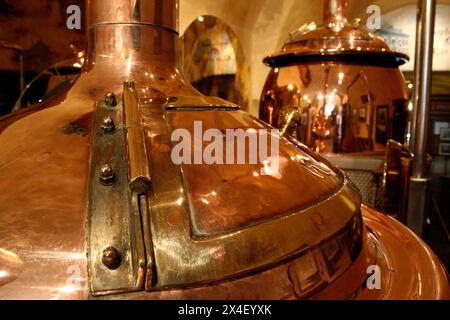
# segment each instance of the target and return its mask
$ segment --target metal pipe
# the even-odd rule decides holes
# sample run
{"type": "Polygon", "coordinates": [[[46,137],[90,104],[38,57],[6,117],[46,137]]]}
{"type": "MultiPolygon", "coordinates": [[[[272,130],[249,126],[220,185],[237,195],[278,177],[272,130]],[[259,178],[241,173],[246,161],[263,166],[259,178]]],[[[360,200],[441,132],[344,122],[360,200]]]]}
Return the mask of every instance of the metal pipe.
{"type": "MultiPolygon", "coordinates": [[[[417,106],[419,105],[419,90],[418,83],[420,83],[420,73],[417,72],[420,68],[420,60],[416,55],[414,65],[414,70],[416,71],[415,75],[414,84],[412,95],[412,100],[414,108],[411,114],[411,122],[409,142],[408,145],[410,152],[414,153],[415,149],[415,142],[416,126],[418,119],[418,110],[417,106]]],[[[416,17],[416,31],[415,52],[417,56],[421,49],[421,42],[419,39],[421,33],[422,11],[422,0],[419,0],[418,3],[416,17]]]]}
{"type": "Polygon", "coordinates": [[[412,166],[412,170],[409,197],[409,204],[407,222],[408,226],[420,236],[423,234],[427,208],[429,203],[429,192],[428,188],[430,180],[427,176],[427,139],[430,108],[431,82],[433,59],[433,52],[436,0],[422,0],[421,6],[419,10],[421,15],[419,28],[420,32],[417,36],[418,50],[416,53],[416,66],[418,66],[415,72],[417,98],[414,113],[415,123],[414,142],[413,140],[414,152],[414,160],[412,166]]]}
{"type": "Polygon", "coordinates": [[[170,29],[177,32],[178,28],[178,0],[87,0],[87,22],[90,27],[97,25],[108,24],[141,24],[170,29]]]}
{"type": "Polygon", "coordinates": [[[415,157],[413,165],[412,178],[418,179],[422,179],[426,178],[427,165],[426,162],[427,155],[426,150],[430,108],[431,82],[433,58],[433,52],[434,32],[435,20],[436,0],[423,0],[423,5],[422,10],[423,16],[421,20],[420,34],[418,40],[420,43],[416,58],[419,63],[417,64],[419,68],[416,71],[416,83],[418,95],[417,103],[415,112],[417,113],[415,138],[414,147],[414,153],[415,157]]]}
{"type": "Polygon", "coordinates": [[[345,9],[346,11],[347,1],[345,0],[325,0],[324,7],[324,24],[329,26],[330,25],[340,23],[344,23],[347,21],[346,16],[345,9]]]}
{"type": "MultiPolygon", "coordinates": [[[[163,92],[169,96],[172,91],[176,90],[179,95],[182,91],[186,95],[194,95],[198,94],[182,76],[178,53],[178,0],[86,0],[87,14],[87,45],[86,60],[83,66],[82,77],[86,77],[86,81],[78,81],[74,84],[76,92],[81,92],[77,86],[88,88],[100,79],[106,90],[111,91],[117,94],[123,91],[123,83],[127,81],[133,81],[142,98],[150,98],[163,92]]],[[[83,92],[83,94],[93,94],[90,92],[83,92]]]]}

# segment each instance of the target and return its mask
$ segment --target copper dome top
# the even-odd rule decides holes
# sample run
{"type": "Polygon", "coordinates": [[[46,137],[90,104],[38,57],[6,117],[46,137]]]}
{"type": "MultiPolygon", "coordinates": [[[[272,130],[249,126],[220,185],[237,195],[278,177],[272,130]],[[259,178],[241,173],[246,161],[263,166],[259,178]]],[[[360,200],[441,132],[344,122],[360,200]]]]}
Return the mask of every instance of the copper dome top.
{"type": "Polygon", "coordinates": [[[291,33],[280,52],[270,55],[264,59],[264,63],[269,66],[278,66],[301,62],[316,61],[321,61],[320,56],[325,60],[334,60],[351,62],[363,64],[371,64],[391,66],[398,66],[406,63],[409,59],[408,55],[398,52],[392,51],[383,38],[362,28],[359,18],[352,23],[348,23],[345,13],[346,0],[326,0],[324,10],[324,25],[318,26],[314,23],[306,24],[291,33]]]}

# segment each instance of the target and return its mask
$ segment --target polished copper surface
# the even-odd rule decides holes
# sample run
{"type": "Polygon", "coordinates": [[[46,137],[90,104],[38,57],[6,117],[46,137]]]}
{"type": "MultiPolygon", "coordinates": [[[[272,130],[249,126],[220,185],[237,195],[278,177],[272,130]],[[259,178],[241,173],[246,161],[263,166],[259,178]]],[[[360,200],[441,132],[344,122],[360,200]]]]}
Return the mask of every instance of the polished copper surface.
{"type": "Polygon", "coordinates": [[[310,258],[307,254],[251,276],[210,286],[204,286],[187,289],[168,290],[157,292],[143,292],[105,298],[122,299],[188,299],[201,300],[205,299],[258,300],[274,300],[281,299],[292,300],[304,298],[315,300],[332,299],[379,300],[423,300],[450,299],[450,290],[446,271],[433,252],[412,232],[399,222],[364,206],[362,210],[365,226],[363,233],[364,241],[361,253],[352,265],[336,280],[330,283],[320,283],[314,282],[314,263],[307,263],[310,258]],[[367,288],[366,283],[368,276],[367,269],[373,265],[379,265],[381,273],[381,290],[371,290],[367,288]],[[316,290],[309,291],[304,289],[308,287],[312,280],[316,290]]]}
{"type": "MultiPolygon", "coordinates": [[[[327,198],[338,190],[342,184],[342,177],[336,172],[317,161],[310,155],[306,149],[301,150],[296,145],[280,143],[279,157],[280,167],[278,172],[270,172],[270,168],[258,164],[242,166],[236,160],[234,164],[224,164],[200,166],[193,164],[184,166],[183,171],[185,179],[185,184],[191,194],[192,200],[190,204],[193,211],[192,221],[194,231],[200,234],[220,233],[252,224],[303,208],[327,198]],[[308,161],[319,166],[316,170],[309,170],[303,163],[308,161]]],[[[169,115],[172,129],[182,128],[186,129],[194,135],[194,121],[202,121],[203,131],[216,128],[224,132],[228,129],[256,130],[267,128],[257,120],[240,111],[221,112],[207,111],[201,112],[181,111],[169,115]]],[[[203,148],[209,144],[204,141],[203,148]]],[[[268,154],[273,153],[269,147],[268,154]]],[[[271,139],[278,139],[274,135],[271,139]]]]}
{"type": "MultiPolygon", "coordinates": [[[[206,129],[214,120],[219,128],[246,128],[259,129],[268,127],[232,105],[215,104],[216,99],[193,99],[193,103],[188,103],[184,98],[164,104],[164,99],[141,100],[141,105],[152,177],[152,190],[147,199],[148,212],[143,212],[144,216],[148,215],[148,222],[151,233],[144,236],[152,245],[155,264],[155,282],[146,284],[146,289],[197,286],[247,275],[269,267],[291,257],[297,256],[324,246],[323,240],[336,237],[343,233],[353,235],[344,238],[343,245],[348,250],[333,250],[336,265],[331,274],[316,274],[320,282],[338,277],[352,262],[352,258],[359,253],[361,240],[360,235],[361,224],[351,222],[359,220],[359,195],[351,184],[336,170],[307,154],[304,147],[293,147],[297,142],[280,139],[280,149],[286,150],[290,143],[292,158],[286,158],[285,164],[292,170],[306,171],[303,176],[306,183],[314,174],[326,184],[323,190],[330,191],[328,195],[319,193],[314,197],[315,201],[307,203],[300,200],[302,188],[280,197],[269,206],[259,202],[262,198],[252,195],[245,204],[241,199],[253,193],[267,195],[270,185],[259,183],[262,177],[254,174],[264,168],[255,165],[227,166],[219,164],[209,165],[175,165],[171,159],[171,135],[176,127],[192,132],[193,119],[202,120],[206,129]],[[288,212],[281,199],[294,206],[288,212]],[[338,213],[333,212],[334,207],[341,207],[338,213]],[[218,207],[227,202],[227,208],[218,207]],[[298,200],[286,199],[291,195],[298,200]]],[[[279,176],[275,171],[268,180],[277,181],[277,186],[285,191],[289,186],[289,180],[281,170],[279,176]]],[[[247,157],[250,151],[246,147],[244,151],[247,157]]]]}
{"type": "Polygon", "coordinates": [[[324,0],[324,17],[322,26],[318,26],[314,23],[306,24],[290,34],[288,39],[280,52],[269,56],[264,59],[264,63],[272,67],[281,66],[294,63],[301,61],[316,61],[325,56],[327,60],[332,59],[343,60],[349,62],[363,61],[367,63],[373,60],[377,60],[384,65],[397,66],[405,63],[409,58],[405,55],[401,53],[392,51],[388,46],[382,37],[363,29],[358,19],[352,23],[348,22],[345,13],[345,9],[347,4],[347,0],[324,0]]]}
{"type": "MultiPolygon", "coordinates": [[[[89,48],[83,73],[68,91],[41,104],[0,119],[0,299],[76,299],[99,298],[126,299],[231,299],[304,299],[329,295],[333,298],[448,298],[448,279],[439,261],[424,244],[401,225],[378,213],[361,207],[361,198],[353,185],[339,170],[289,136],[278,137],[281,151],[281,175],[256,176],[253,165],[226,168],[220,165],[192,167],[175,165],[170,157],[172,131],[178,127],[191,127],[193,120],[203,120],[205,127],[269,129],[266,125],[228,103],[200,96],[179,73],[177,53],[177,34],[163,24],[156,27],[146,20],[118,22],[113,14],[109,23],[94,24],[88,28],[89,48]],[[389,277],[381,292],[363,295],[367,265],[378,261],[384,274],[398,267],[399,273],[389,277]],[[133,188],[130,179],[142,176],[151,180],[150,190],[133,188]],[[115,122],[115,130],[106,133],[103,127],[107,115],[115,122]],[[144,135],[124,135],[131,127],[141,129],[144,135]],[[136,116],[130,127],[125,126],[129,114],[136,116]],[[138,99],[130,99],[130,87],[138,99]],[[148,172],[140,170],[148,160],[148,172]],[[116,97],[116,104],[111,102],[111,91],[116,97]],[[409,261],[404,252],[412,252],[409,261]],[[369,249],[373,242],[377,250],[369,249]],[[106,163],[111,167],[101,170],[106,163]]],[[[143,1],[115,0],[114,5],[128,12],[137,3],[143,7],[176,6],[174,1],[143,1]]],[[[93,16],[106,5],[106,1],[87,1],[93,16]]]]}
{"type": "Polygon", "coordinates": [[[387,136],[401,140],[404,138],[406,125],[407,95],[401,72],[397,69],[378,66],[367,66],[326,61],[322,63],[301,64],[272,69],[263,91],[260,112],[260,118],[272,125],[281,129],[283,134],[291,135],[317,152],[324,153],[347,153],[384,152],[387,136]],[[389,78],[389,86],[385,85],[389,78]]]}
{"type": "MultiPolygon", "coordinates": [[[[68,91],[40,104],[2,118],[0,124],[0,148],[5,151],[0,154],[0,200],[2,211],[0,218],[0,247],[18,256],[24,264],[24,272],[14,281],[0,288],[0,299],[75,299],[86,298],[89,292],[87,277],[86,232],[87,214],[86,210],[87,192],[86,188],[89,169],[89,146],[91,138],[93,115],[96,103],[104,100],[106,93],[111,91],[121,95],[123,82],[133,77],[142,96],[196,95],[196,91],[179,74],[177,52],[177,33],[165,28],[153,28],[145,24],[129,24],[104,24],[87,27],[88,49],[83,72],[73,86],[68,91]]],[[[88,1],[88,7],[94,10],[96,4],[111,4],[111,1],[88,1]]],[[[159,1],[159,5],[168,6],[169,2],[175,7],[175,1],[159,1]]],[[[157,1],[138,1],[148,6],[157,1]]],[[[131,2],[124,0],[114,3],[117,5],[131,2]]]]}
{"type": "Polygon", "coordinates": [[[267,57],[263,62],[272,67],[262,93],[260,108],[260,118],[270,124],[282,130],[282,134],[293,136],[317,152],[331,154],[375,152],[383,153],[388,139],[392,139],[403,142],[406,134],[407,116],[407,94],[403,76],[397,67],[408,58],[404,55],[391,51],[382,38],[366,31],[358,25],[348,23],[345,17],[345,0],[327,0],[325,3],[324,26],[318,27],[314,24],[305,26],[292,34],[280,53],[267,57]]]}
{"type": "Polygon", "coordinates": [[[167,28],[177,32],[178,30],[178,0],[163,1],[153,0],[131,0],[127,1],[119,0],[87,0],[87,15],[88,25],[92,28],[102,24],[146,24],[161,28],[167,28]]]}
{"type": "Polygon", "coordinates": [[[3,286],[17,279],[20,275],[23,270],[23,263],[19,257],[13,253],[0,248],[0,286],[3,286]]]}
{"type": "Polygon", "coordinates": [[[365,260],[365,266],[357,272],[359,262],[355,263],[344,276],[315,297],[319,299],[332,299],[336,292],[348,292],[349,284],[354,281],[354,274],[367,275],[367,265],[378,265],[381,270],[381,290],[369,290],[364,285],[347,297],[359,300],[385,299],[400,300],[406,299],[417,300],[450,299],[448,276],[445,269],[436,256],[428,246],[410,230],[396,220],[380,213],[368,207],[363,207],[363,216],[367,231],[367,255],[359,257],[365,260]]]}
{"type": "Polygon", "coordinates": [[[324,7],[324,15],[323,13],[324,20],[324,24],[328,26],[339,26],[344,24],[348,21],[345,15],[345,11],[347,4],[347,0],[326,0],[324,7]]]}

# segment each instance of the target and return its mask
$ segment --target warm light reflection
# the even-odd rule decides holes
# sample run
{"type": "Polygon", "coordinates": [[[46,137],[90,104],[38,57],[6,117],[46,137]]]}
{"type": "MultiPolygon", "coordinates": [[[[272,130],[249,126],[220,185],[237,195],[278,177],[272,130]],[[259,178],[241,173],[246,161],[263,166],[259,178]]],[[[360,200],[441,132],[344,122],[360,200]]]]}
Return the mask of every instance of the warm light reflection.
{"type": "Polygon", "coordinates": [[[67,285],[69,286],[62,287],[59,291],[63,293],[74,293],[78,291],[79,291],[79,287],[77,287],[73,285],[67,285]]]}
{"type": "Polygon", "coordinates": [[[0,271],[0,278],[4,278],[8,277],[9,273],[8,275],[8,272],[4,271],[0,271]]]}
{"type": "Polygon", "coordinates": [[[131,72],[133,61],[132,53],[130,53],[130,55],[127,60],[127,76],[130,76],[131,74],[131,72]]]}
{"type": "Polygon", "coordinates": [[[418,293],[420,297],[422,294],[422,283],[421,274],[419,273],[417,274],[418,278],[418,290],[419,292],[418,293]]]}
{"type": "MultiPolygon", "coordinates": [[[[275,161],[272,159],[268,160],[264,160],[262,164],[263,164],[261,175],[265,175],[270,176],[277,179],[281,179],[282,177],[281,172],[282,162],[279,162],[278,165],[274,165],[273,161],[275,161]]],[[[277,161],[279,161],[280,160],[275,160],[277,161]]]]}
{"type": "Polygon", "coordinates": [[[329,117],[330,116],[331,116],[335,108],[335,105],[331,103],[327,103],[325,107],[325,116],[329,117]]]}

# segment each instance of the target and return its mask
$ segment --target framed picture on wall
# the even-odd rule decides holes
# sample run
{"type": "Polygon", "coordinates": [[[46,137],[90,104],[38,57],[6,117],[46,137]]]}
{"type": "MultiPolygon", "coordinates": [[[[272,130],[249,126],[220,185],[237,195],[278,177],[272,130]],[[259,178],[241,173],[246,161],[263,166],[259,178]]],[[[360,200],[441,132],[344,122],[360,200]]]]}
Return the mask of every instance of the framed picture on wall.
{"type": "Polygon", "coordinates": [[[450,141],[450,128],[441,128],[440,133],[440,140],[443,141],[450,141]]]}
{"type": "Polygon", "coordinates": [[[386,105],[379,105],[381,106],[377,106],[376,127],[376,142],[384,144],[387,143],[387,139],[388,135],[387,136],[388,124],[388,106],[386,105]]]}
{"type": "Polygon", "coordinates": [[[439,146],[439,155],[444,156],[450,156],[450,143],[441,143],[439,146]]]}

